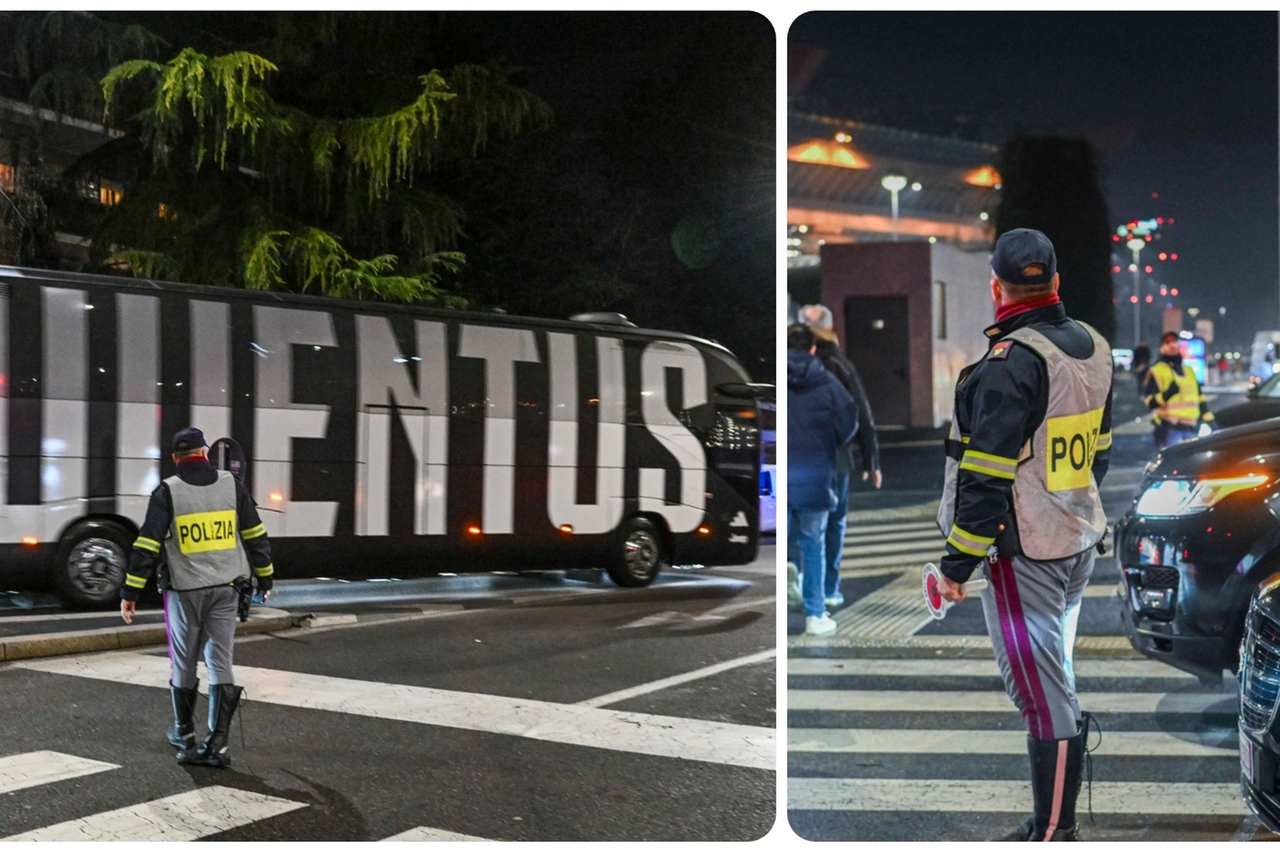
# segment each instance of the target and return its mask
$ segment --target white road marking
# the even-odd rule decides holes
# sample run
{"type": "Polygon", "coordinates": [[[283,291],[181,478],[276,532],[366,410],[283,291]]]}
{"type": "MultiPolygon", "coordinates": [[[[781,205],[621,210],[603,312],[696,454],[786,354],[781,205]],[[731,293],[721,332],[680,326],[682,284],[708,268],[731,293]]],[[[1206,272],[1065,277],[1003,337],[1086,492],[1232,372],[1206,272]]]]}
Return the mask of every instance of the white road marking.
{"type": "Polygon", "coordinates": [[[51,751],[37,751],[0,758],[0,794],[7,793],[120,768],[117,765],[51,751]]]}
{"type": "Polygon", "coordinates": [[[497,840],[463,834],[430,827],[420,826],[380,840],[384,842],[444,841],[471,842],[480,842],[497,840]]]}
{"type": "Polygon", "coordinates": [[[741,667],[767,661],[776,657],[777,649],[768,649],[763,651],[705,667],[692,671],[617,691],[577,703],[580,706],[598,708],[624,701],[639,696],[658,691],[741,667]]]}
{"type": "MultiPolygon", "coordinates": [[[[485,694],[339,678],[254,667],[236,666],[237,680],[245,688],[251,701],[521,737],[567,744],[661,757],[772,770],[776,768],[776,731],[771,728],[626,712],[485,694]]],[[[12,666],[44,672],[157,688],[168,685],[169,665],[167,658],[131,652],[122,652],[13,662],[12,666]]]]}
{"type": "Polygon", "coordinates": [[[728,613],[732,611],[771,607],[776,604],[776,596],[771,595],[762,597],[746,598],[735,598],[708,611],[704,615],[728,613]]]}
{"type": "Polygon", "coordinates": [[[893,533],[865,534],[851,529],[847,529],[844,540],[846,548],[869,543],[894,542],[904,543],[909,542],[918,543],[922,540],[944,542],[946,537],[935,527],[931,530],[906,531],[893,533]]]}
{"type": "MultiPolygon", "coordinates": [[[[792,777],[788,781],[788,809],[796,810],[1003,813],[1024,814],[1032,809],[1030,786],[1026,781],[990,781],[890,779],[833,779],[792,777]]],[[[1244,815],[1247,810],[1240,795],[1238,783],[1095,782],[1093,786],[1093,810],[1101,814],[1229,816],[1244,815]]]]}
{"type": "MultiPolygon", "coordinates": [[[[855,691],[833,690],[789,690],[787,706],[790,711],[874,712],[1017,713],[1007,696],[1001,691],[855,691]]],[[[1085,693],[1080,696],[1081,707],[1093,713],[1204,713],[1216,705],[1234,711],[1235,698],[1227,694],[1092,693],[1085,693]]]]}
{"type": "Polygon", "coordinates": [[[664,625],[694,627],[693,623],[718,622],[728,618],[727,614],[737,610],[770,607],[777,601],[775,596],[733,599],[709,610],[699,613],[683,611],[659,611],[618,626],[619,629],[633,629],[659,626],[664,625]]]}
{"type": "Polygon", "coordinates": [[[846,531],[853,531],[857,533],[898,533],[915,530],[932,530],[937,534],[938,528],[936,520],[924,520],[904,522],[896,522],[865,524],[855,522],[851,520],[847,524],[846,531]]]}
{"type": "MultiPolygon", "coordinates": [[[[788,734],[788,752],[839,753],[847,754],[872,753],[926,755],[946,754],[957,755],[1025,755],[1027,750],[1026,732],[1019,730],[848,729],[789,729],[788,734]]],[[[1200,743],[1198,733],[1188,732],[1177,735],[1156,731],[1130,732],[1106,732],[1094,756],[1134,756],[1148,758],[1181,757],[1220,757],[1237,755],[1238,747],[1235,731],[1222,730],[1212,740],[1226,740],[1226,747],[1200,743]]]]}
{"type": "Polygon", "coordinates": [[[936,548],[932,548],[924,550],[914,550],[891,554],[867,557],[848,556],[841,560],[841,570],[875,569],[892,566],[901,566],[912,565],[922,567],[927,562],[937,563],[946,551],[936,548]]]}
{"type": "Polygon", "coordinates": [[[905,553],[915,553],[925,549],[931,549],[935,554],[934,563],[945,554],[945,540],[938,535],[924,539],[903,542],[866,544],[846,541],[841,555],[847,555],[851,558],[883,555],[887,556],[905,553]]]}
{"type": "MultiPolygon", "coordinates": [[[[963,659],[791,658],[787,664],[787,676],[897,676],[909,678],[927,678],[947,676],[1000,677],[999,669],[993,659],[963,659]]],[[[1152,678],[1182,680],[1189,684],[1195,681],[1194,677],[1165,664],[1147,660],[1077,659],[1074,663],[1075,678],[1112,678],[1141,679],[1152,678]]]]}
{"type": "Polygon", "coordinates": [[[190,841],[304,808],[308,804],[221,786],[211,786],[119,809],[64,822],[8,837],[3,841],[190,841]]]}
{"type": "Polygon", "coordinates": [[[728,566],[715,568],[715,574],[708,571],[699,570],[698,575],[705,577],[728,577],[734,575],[750,575],[773,576],[778,573],[778,569],[772,565],[759,566],[755,565],[746,565],[744,566],[728,566]]]}

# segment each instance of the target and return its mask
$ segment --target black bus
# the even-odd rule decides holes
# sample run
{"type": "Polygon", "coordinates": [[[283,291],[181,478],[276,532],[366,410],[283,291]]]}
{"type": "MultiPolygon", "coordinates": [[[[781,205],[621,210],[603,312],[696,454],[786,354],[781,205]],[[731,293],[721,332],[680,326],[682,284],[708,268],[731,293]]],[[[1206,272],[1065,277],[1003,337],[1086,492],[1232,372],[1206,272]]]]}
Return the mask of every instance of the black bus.
{"type": "Polygon", "coordinates": [[[665,564],[734,565],[755,559],[758,533],[759,408],[747,374],[725,348],[697,337],[636,328],[616,315],[589,315],[590,322],[558,321],[0,266],[0,583],[53,588],[72,605],[114,602],[150,492],[173,471],[168,441],[182,426],[198,426],[209,440],[229,436],[244,448],[248,482],[272,540],[277,577],[377,577],[504,569],[605,568],[619,586],[646,586],[665,564]]]}

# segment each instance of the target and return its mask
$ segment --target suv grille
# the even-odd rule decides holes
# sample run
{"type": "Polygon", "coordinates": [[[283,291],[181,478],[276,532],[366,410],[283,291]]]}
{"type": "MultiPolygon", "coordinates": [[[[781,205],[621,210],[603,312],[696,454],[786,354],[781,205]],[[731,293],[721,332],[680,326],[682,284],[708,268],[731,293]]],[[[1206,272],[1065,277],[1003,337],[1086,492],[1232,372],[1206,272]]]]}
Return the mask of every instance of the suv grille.
{"type": "Polygon", "coordinates": [[[1253,731],[1261,731],[1269,726],[1280,688],[1280,624],[1256,608],[1256,601],[1251,610],[1244,642],[1241,666],[1241,716],[1244,726],[1253,731]]]}
{"type": "Polygon", "coordinates": [[[1178,589],[1179,585],[1179,573],[1176,568],[1155,566],[1142,567],[1142,586],[1146,587],[1178,589]]]}

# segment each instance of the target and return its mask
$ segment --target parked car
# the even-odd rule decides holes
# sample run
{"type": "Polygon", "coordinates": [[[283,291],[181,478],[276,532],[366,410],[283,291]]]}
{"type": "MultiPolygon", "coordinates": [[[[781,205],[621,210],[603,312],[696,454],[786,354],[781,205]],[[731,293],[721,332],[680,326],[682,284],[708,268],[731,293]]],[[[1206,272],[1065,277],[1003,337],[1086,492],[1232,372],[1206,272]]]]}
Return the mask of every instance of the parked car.
{"type": "Polygon", "coordinates": [[[1249,602],[1259,583],[1280,571],[1280,420],[1269,420],[1221,431],[1174,445],[1158,454],[1147,467],[1139,496],[1115,529],[1116,551],[1121,570],[1123,624],[1133,647],[1151,659],[1164,661],[1197,676],[1208,684],[1220,684],[1224,668],[1235,671],[1249,602]]]}
{"type": "Polygon", "coordinates": [[[1248,389],[1246,401],[1215,411],[1215,423],[1221,429],[1271,418],[1280,417],[1280,374],[1275,374],[1248,389]]]}
{"type": "Polygon", "coordinates": [[[1276,718],[1276,702],[1280,687],[1280,576],[1264,583],[1249,609],[1244,640],[1242,644],[1239,680],[1240,701],[1239,744],[1241,766],[1240,787],[1247,805],[1272,832],[1280,833],[1280,795],[1277,791],[1277,770],[1280,766],[1280,732],[1276,718]]]}

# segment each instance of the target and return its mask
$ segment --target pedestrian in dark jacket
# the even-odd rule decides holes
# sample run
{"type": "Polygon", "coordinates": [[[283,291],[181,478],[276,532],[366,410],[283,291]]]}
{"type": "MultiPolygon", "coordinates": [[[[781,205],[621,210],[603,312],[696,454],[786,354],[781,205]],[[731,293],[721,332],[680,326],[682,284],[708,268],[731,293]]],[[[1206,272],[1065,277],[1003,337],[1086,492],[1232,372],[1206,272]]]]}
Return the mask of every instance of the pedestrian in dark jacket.
{"type": "Polygon", "coordinates": [[[849,487],[852,473],[860,469],[863,481],[870,479],[875,488],[879,489],[882,483],[877,436],[870,404],[855,367],[840,349],[831,311],[824,304],[805,305],[800,311],[800,316],[817,338],[815,354],[850,394],[858,408],[858,426],[854,440],[843,445],[837,454],[836,507],[829,513],[826,536],[824,594],[827,607],[839,608],[845,601],[839,587],[840,571],[847,520],[849,487]],[[861,453],[855,455],[855,444],[861,453]],[[859,466],[856,455],[862,458],[859,466]]]}
{"type": "Polygon", "coordinates": [[[800,566],[803,579],[802,594],[806,616],[806,634],[832,634],[836,626],[826,612],[823,590],[825,567],[825,540],[828,515],[836,506],[835,487],[838,449],[852,439],[858,427],[858,411],[853,399],[835,376],[825,369],[816,355],[816,338],[806,325],[794,324],[788,328],[788,543],[789,557],[800,566]]]}

